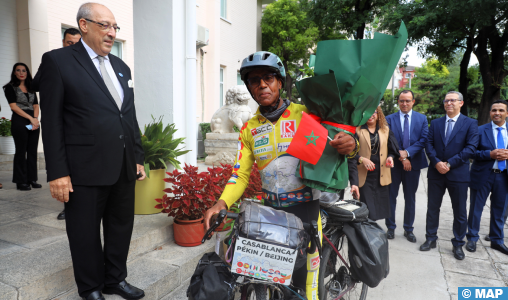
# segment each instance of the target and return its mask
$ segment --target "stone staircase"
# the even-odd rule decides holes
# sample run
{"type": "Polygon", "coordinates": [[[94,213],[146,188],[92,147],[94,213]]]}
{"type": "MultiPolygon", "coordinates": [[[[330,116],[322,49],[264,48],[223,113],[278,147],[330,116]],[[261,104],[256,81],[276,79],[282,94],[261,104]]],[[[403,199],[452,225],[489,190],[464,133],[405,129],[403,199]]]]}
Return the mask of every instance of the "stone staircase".
{"type": "MultiPolygon", "coordinates": [[[[185,299],[185,290],[192,274],[199,259],[203,254],[214,250],[214,244],[213,239],[200,246],[187,248],[176,245],[173,240],[172,219],[163,214],[146,216],[136,216],[134,228],[128,260],[128,275],[127,280],[132,284],[144,290],[146,295],[145,299],[185,299]]],[[[41,299],[64,300],[80,299],[75,283],[68,242],[64,235],[43,246],[0,258],[0,300],[37,300],[41,299]]],[[[121,297],[105,295],[106,299],[122,299],[121,297]]]]}

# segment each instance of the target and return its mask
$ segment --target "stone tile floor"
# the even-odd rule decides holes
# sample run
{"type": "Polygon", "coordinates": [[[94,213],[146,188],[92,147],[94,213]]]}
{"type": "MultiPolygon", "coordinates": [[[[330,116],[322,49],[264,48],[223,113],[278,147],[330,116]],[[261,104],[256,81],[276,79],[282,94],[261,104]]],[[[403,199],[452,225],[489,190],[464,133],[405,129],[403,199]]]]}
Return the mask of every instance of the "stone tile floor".
{"type": "MultiPolygon", "coordinates": [[[[441,209],[438,248],[427,252],[419,252],[419,245],[425,241],[425,221],[427,197],[426,169],[421,173],[421,180],[417,196],[416,220],[414,232],[418,240],[416,244],[408,242],[403,236],[402,222],[403,214],[403,202],[402,189],[400,193],[396,218],[398,227],[395,232],[396,238],[390,241],[390,274],[379,286],[368,291],[368,299],[457,299],[458,287],[470,286],[499,287],[508,287],[508,257],[490,248],[490,243],[484,241],[483,237],[488,233],[490,217],[488,205],[484,208],[480,231],[481,239],[474,254],[465,251],[466,259],[458,262],[453,256],[451,243],[453,214],[449,197],[446,193],[441,209]]],[[[61,249],[60,245],[66,244],[65,222],[56,220],[56,216],[63,208],[63,204],[51,198],[44,170],[39,172],[39,181],[44,188],[25,192],[17,191],[11,181],[11,171],[0,171],[0,181],[4,187],[0,192],[0,258],[13,254],[17,257],[26,259],[25,263],[35,269],[49,267],[45,262],[30,261],[30,257],[21,253],[36,250],[43,252],[48,251],[48,256],[69,255],[66,251],[56,254],[54,249],[61,249]]],[[[8,263],[4,262],[0,269],[9,273],[0,274],[0,292],[10,283],[31,280],[23,274],[9,268],[8,263]]],[[[185,294],[186,286],[185,284],[164,299],[186,299],[185,294]]],[[[385,229],[384,222],[380,221],[379,224],[385,229]]],[[[13,262],[13,266],[23,262],[13,262]]]]}

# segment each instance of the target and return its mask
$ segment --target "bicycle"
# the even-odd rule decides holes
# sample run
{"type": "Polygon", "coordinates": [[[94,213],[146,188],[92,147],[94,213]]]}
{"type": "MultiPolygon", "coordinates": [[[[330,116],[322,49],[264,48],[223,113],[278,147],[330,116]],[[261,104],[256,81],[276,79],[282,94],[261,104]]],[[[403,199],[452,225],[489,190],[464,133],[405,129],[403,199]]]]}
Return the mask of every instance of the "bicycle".
{"type": "MultiPolygon", "coordinates": [[[[322,216],[323,240],[323,250],[318,281],[319,300],[325,300],[352,299],[365,300],[367,295],[368,286],[352,275],[350,268],[350,261],[348,255],[348,238],[342,230],[346,219],[351,221],[351,213],[340,216],[332,217],[330,209],[322,206],[322,216]]],[[[369,213],[363,209],[361,217],[366,217],[369,213]]],[[[351,203],[357,202],[353,200],[347,200],[351,203]]],[[[353,214],[353,220],[356,215],[353,214]]]]}
{"type": "MultiPolygon", "coordinates": [[[[247,276],[243,276],[239,275],[239,281],[238,278],[236,288],[240,290],[241,296],[241,300],[284,300],[284,294],[290,293],[283,291],[288,288],[279,283],[254,278],[247,276]]],[[[216,228],[223,222],[226,217],[236,220],[240,214],[228,212],[226,210],[222,210],[216,215],[212,216],[210,223],[211,225],[202,240],[202,243],[211,238],[216,228]]],[[[302,221],[305,231],[311,236],[311,244],[309,248],[306,249],[307,253],[314,253],[317,249],[321,254],[322,250],[319,241],[319,235],[317,223],[316,221],[312,221],[311,225],[302,221]]],[[[294,287],[290,287],[289,291],[296,293],[294,287]]],[[[306,298],[300,296],[303,300],[306,298]]]]}

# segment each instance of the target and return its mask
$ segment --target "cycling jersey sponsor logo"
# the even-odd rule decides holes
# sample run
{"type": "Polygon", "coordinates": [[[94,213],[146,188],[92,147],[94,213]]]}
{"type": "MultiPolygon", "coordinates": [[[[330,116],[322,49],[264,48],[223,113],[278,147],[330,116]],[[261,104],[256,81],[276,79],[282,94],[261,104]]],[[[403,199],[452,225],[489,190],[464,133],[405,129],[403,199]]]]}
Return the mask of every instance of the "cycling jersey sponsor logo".
{"type": "Polygon", "coordinates": [[[233,172],[231,177],[234,178],[238,178],[239,177],[237,173],[235,172],[233,172]]]}
{"type": "Polygon", "coordinates": [[[278,152],[286,152],[290,144],[290,142],[282,142],[284,143],[279,143],[277,144],[278,152]]]}
{"type": "Polygon", "coordinates": [[[272,158],[272,155],[270,154],[266,154],[268,155],[263,155],[258,158],[261,160],[267,160],[272,158]]]}
{"type": "Polygon", "coordinates": [[[293,138],[296,131],[296,120],[283,120],[281,123],[281,138],[293,138]]]}
{"type": "Polygon", "coordinates": [[[255,140],[254,148],[256,148],[268,145],[269,143],[269,136],[267,135],[264,135],[257,137],[255,140]]]}
{"type": "Polygon", "coordinates": [[[287,108],[284,113],[282,115],[283,118],[288,118],[291,114],[289,110],[287,108]]]}
{"type": "Polygon", "coordinates": [[[317,256],[311,259],[311,270],[315,270],[315,269],[319,268],[320,263],[320,259],[319,256],[317,256]]]}
{"type": "Polygon", "coordinates": [[[236,178],[231,177],[228,181],[227,184],[228,185],[232,185],[236,184],[236,178]]]}
{"type": "Polygon", "coordinates": [[[267,124],[263,125],[253,129],[251,129],[251,133],[253,137],[256,137],[260,135],[265,134],[272,132],[272,125],[270,124],[267,124]]]}
{"type": "Polygon", "coordinates": [[[272,152],[273,151],[273,147],[271,146],[266,146],[266,147],[255,149],[254,150],[254,155],[257,155],[268,152],[272,152]]]}
{"type": "Polygon", "coordinates": [[[240,164],[238,162],[234,165],[233,169],[235,173],[236,172],[240,169],[240,164]]]}

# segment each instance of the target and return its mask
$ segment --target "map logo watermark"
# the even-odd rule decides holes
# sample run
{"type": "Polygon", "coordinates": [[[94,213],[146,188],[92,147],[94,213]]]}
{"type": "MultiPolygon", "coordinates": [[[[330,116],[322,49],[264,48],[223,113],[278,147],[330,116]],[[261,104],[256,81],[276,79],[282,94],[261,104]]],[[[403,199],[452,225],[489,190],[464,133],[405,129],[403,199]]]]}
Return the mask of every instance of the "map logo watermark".
{"type": "Polygon", "coordinates": [[[508,288],[504,287],[458,287],[458,300],[484,299],[499,299],[503,300],[504,299],[508,300],[508,288]]]}

